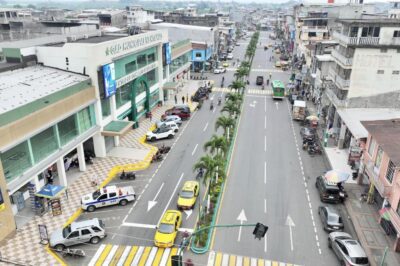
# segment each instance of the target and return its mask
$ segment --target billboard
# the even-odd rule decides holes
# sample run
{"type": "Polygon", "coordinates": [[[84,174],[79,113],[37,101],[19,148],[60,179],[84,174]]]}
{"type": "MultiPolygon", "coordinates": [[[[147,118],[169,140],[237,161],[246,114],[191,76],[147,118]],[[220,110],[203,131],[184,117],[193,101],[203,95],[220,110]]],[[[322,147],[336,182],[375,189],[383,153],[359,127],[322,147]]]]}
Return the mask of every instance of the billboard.
{"type": "Polygon", "coordinates": [[[103,77],[104,83],[104,98],[107,98],[115,94],[116,92],[116,88],[115,71],[115,67],[114,63],[110,63],[112,64],[109,64],[102,66],[103,77]]]}
{"type": "Polygon", "coordinates": [[[168,42],[163,44],[165,48],[164,47],[165,55],[165,61],[166,65],[172,64],[171,63],[171,59],[172,53],[171,48],[171,44],[168,42]]]}

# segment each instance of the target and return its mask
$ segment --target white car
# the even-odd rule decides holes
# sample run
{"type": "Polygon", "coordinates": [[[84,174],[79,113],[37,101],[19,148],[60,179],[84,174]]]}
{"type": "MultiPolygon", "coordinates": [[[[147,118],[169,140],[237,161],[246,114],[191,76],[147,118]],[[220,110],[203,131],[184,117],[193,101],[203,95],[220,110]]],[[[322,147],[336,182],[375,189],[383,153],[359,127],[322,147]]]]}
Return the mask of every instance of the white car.
{"type": "Polygon", "coordinates": [[[220,66],[221,67],[219,67],[215,69],[214,70],[214,74],[216,74],[225,73],[226,71],[226,69],[225,68],[220,66]]]}
{"type": "Polygon", "coordinates": [[[157,128],[165,128],[172,129],[175,133],[178,132],[179,128],[177,124],[173,121],[158,121],[156,124],[157,128]]]}
{"type": "Polygon", "coordinates": [[[231,53],[227,55],[227,59],[230,60],[234,59],[233,58],[233,53],[232,55],[231,53]]]}
{"type": "Polygon", "coordinates": [[[161,120],[161,122],[168,122],[172,121],[176,123],[179,127],[182,123],[182,121],[180,117],[176,115],[170,115],[163,117],[161,120]]]}
{"type": "Polygon", "coordinates": [[[166,138],[172,139],[174,137],[175,133],[173,129],[165,127],[160,127],[162,128],[158,128],[153,131],[151,131],[147,132],[146,137],[147,140],[152,141],[153,141],[166,138]]]}
{"type": "Polygon", "coordinates": [[[81,200],[81,208],[92,213],[96,208],[114,205],[118,205],[125,206],[128,202],[135,201],[136,197],[134,190],[132,186],[120,187],[113,186],[109,186],[97,190],[94,192],[83,196],[81,200]]]}

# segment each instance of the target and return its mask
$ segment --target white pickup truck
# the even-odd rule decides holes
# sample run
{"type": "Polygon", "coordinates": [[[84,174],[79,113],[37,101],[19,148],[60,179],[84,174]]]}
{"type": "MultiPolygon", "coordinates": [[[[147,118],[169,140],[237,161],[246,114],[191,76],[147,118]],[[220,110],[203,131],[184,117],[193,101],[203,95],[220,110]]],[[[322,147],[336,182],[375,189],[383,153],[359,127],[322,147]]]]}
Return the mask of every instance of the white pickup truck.
{"type": "Polygon", "coordinates": [[[82,209],[87,211],[92,212],[97,208],[113,205],[118,205],[125,206],[128,202],[136,200],[136,196],[132,186],[121,187],[113,186],[109,186],[97,190],[94,192],[83,196],[81,200],[81,205],[82,209]]]}

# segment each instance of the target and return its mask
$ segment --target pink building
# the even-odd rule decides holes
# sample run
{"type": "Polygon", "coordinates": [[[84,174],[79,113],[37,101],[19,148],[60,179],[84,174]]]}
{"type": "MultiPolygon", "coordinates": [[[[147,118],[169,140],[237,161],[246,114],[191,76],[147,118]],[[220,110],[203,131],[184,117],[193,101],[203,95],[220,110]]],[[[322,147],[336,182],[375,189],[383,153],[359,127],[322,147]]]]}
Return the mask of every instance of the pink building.
{"type": "Polygon", "coordinates": [[[361,122],[368,132],[368,136],[366,146],[363,155],[364,175],[367,176],[371,185],[370,192],[370,199],[373,199],[381,215],[380,223],[385,231],[394,241],[394,250],[400,253],[400,161],[400,119],[394,119],[392,120],[364,121],[361,122]]]}

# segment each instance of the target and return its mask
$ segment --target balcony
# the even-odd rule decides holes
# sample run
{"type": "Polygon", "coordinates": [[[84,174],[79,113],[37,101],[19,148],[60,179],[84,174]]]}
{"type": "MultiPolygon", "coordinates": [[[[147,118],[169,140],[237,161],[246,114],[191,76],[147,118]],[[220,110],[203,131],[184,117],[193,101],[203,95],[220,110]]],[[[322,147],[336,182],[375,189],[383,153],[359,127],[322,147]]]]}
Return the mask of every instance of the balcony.
{"type": "Polygon", "coordinates": [[[328,30],[327,26],[302,26],[302,32],[306,33],[311,32],[328,32],[328,30]]]}
{"type": "Polygon", "coordinates": [[[357,45],[364,46],[374,46],[379,45],[380,39],[380,37],[352,37],[346,36],[338,32],[333,32],[333,38],[339,41],[342,45],[346,46],[350,45],[351,46],[359,46],[357,45]]]}
{"type": "Polygon", "coordinates": [[[337,51],[336,50],[332,50],[332,54],[331,52],[332,57],[336,59],[340,64],[347,67],[351,67],[352,65],[353,58],[348,58],[344,56],[337,51]]]}
{"type": "Polygon", "coordinates": [[[381,195],[383,197],[389,197],[391,193],[391,186],[385,184],[379,177],[379,169],[377,169],[372,161],[369,161],[366,165],[366,169],[370,178],[374,178],[373,179],[374,185],[381,195]]]}
{"type": "Polygon", "coordinates": [[[342,99],[339,99],[339,98],[335,92],[334,86],[336,85],[332,84],[327,85],[325,91],[325,93],[329,99],[335,106],[336,108],[345,107],[346,107],[346,100],[342,99]]]}
{"type": "Polygon", "coordinates": [[[350,80],[340,77],[331,67],[328,72],[328,73],[331,78],[337,85],[339,87],[342,89],[346,89],[348,88],[350,84],[350,80]]]}

